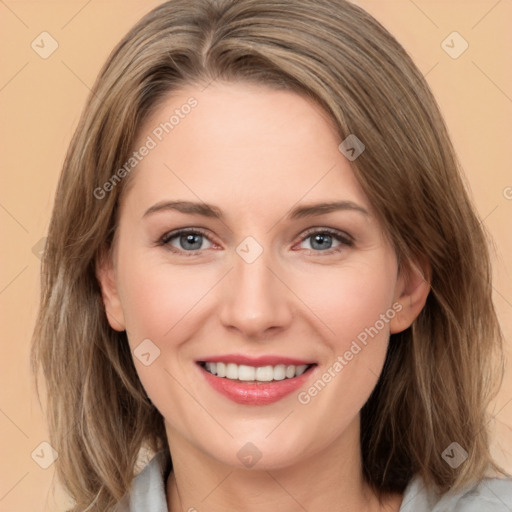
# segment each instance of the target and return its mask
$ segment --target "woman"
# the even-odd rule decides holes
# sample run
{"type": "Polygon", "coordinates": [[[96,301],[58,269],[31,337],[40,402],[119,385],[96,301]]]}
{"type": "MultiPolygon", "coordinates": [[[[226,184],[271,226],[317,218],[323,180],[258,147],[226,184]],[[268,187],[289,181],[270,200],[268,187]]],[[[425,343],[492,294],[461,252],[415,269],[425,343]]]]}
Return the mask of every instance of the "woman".
{"type": "Polygon", "coordinates": [[[499,388],[503,371],[502,336],[491,299],[491,275],[486,238],[463,185],[458,164],[438,107],[422,75],[396,40],[371,15],[343,0],[233,1],[171,0],[148,14],[121,41],[101,71],[70,147],[59,184],[43,264],[42,298],[32,354],[34,370],[42,366],[48,389],[48,416],[58,475],[80,510],[180,511],[223,510],[337,510],[508,510],[512,505],[511,481],[497,477],[508,474],[490,458],[487,405],[499,388]],[[135,479],[133,474],[144,449],[152,460],[135,479]]]}

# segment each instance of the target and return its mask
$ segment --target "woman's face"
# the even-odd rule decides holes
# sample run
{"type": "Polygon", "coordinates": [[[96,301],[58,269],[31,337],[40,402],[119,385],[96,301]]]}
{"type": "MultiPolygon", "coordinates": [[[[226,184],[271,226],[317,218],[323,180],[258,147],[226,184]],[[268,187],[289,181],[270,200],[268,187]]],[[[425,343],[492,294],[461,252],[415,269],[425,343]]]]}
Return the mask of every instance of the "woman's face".
{"type": "Polygon", "coordinates": [[[324,113],[315,105],[295,93],[246,84],[213,83],[205,89],[191,85],[162,104],[142,128],[134,149],[133,176],[122,202],[112,267],[100,274],[108,318],[114,329],[126,329],[138,375],[149,397],[165,419],[170,445],[186,445],[223,463],[235,466],[282,467],[326,449],[350,435],[352,443],[356,436],[360,410],[376,384],[384,362],[390,333],[405,329],[412,321],[406,285],[397,274],[397,261],[368,200],[356,180],[350,162],[338,148],[341,142],[324,113]],[[307,209],[320,203],[339,203],[339,208],[307,209]],[[172,234],[181,229],[191,230],[193,234],[172,234]],[[173,209],[169,203],[180,201],[182,207],[173,209]]]}

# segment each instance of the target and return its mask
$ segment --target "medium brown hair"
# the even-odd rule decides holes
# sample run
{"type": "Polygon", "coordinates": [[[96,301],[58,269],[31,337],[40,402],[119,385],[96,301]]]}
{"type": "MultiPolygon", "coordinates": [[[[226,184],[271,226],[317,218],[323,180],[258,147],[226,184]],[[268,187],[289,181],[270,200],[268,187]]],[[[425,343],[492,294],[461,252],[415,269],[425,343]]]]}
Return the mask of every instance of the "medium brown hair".
{"type": "Polygon", "coordinates": [[[297,92],[317,102],[332,120],[341,141],[353,133],[367,146],[351,167],[380,218],[404,268],[426,259],[431,267],[431,290],[424,308],[410,328],[392,336],[381,378],[361,413],[361,441],[364,478],[378,492],[402,492],[414,474],[420,474],[427,486],[444,492],[481,479],[489,468],[504,473],[490,456],[487,407],[501,385],[504,368],[502,336],[492,301],[491,269],[486,234],[465,188],[458,162],[438,106],[422,74],[392,35],[366,11],[344,0],[175,0],[162,4],[135,25],[113,51],[97,78],[67,153],[57,191],[43,260],[40,309],[34,334],[31,359],[35,376],[41,367],[47,388],[50,442],[59,454],[56,464],[57,476],[77,505],[73,510],[110,511],[130,487],[141,447],[154,452],[168,446],[162,416],[149,400],[138,378],[125,333],[112,330],[107,320],[95,268],[105,248],[111,248],[116,229],[120,198],[130,178],[122,180],[99,200],[94,193],[129,159],[138,130],[158,104],[182,86],[220,81],[244,81],[297,92]],[[468,459],[455,470],[442,459],[442,452],[454,441],[468,451],[468,459]]]}

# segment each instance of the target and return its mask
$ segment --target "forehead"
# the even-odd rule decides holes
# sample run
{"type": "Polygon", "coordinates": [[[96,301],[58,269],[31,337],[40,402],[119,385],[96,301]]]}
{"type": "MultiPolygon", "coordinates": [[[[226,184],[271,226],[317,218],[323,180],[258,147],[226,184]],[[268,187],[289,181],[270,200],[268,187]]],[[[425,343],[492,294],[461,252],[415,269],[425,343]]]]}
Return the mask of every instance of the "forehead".
{"type": "Polygon", "coordinates": [[[222,204],[227,211],[231,204],[234,211],[259,211],[273,203],[289,207],[303,198],[309,202],[317,200],[334,201],[342,199],[355,201],[370,209],[368,202],[356,179],[349,162],[337,148],[341,141],[328,115],[314,102],[294,92],[270,89],[264,86],[244,83],[231,84],[214,82],[207,87],[191,86],[175,92],[159,105],[140,129],[134,148],[145,156],[140,156],[132,175],[126,201],[144,206],[165,199],[184,199],[222,204]]]}

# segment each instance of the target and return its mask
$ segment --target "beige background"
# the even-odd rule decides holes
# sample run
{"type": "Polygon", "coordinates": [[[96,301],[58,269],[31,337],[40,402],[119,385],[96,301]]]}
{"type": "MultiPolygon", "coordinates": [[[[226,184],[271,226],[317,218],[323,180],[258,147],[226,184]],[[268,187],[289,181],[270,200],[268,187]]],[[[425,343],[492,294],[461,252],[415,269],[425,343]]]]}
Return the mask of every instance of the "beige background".
{"type": "MultiPolygon", "coordinates": [[[[30,378],[28,362],[29,343],[37,307],[39,280],[38,242],[45,236],[58,177],[67,146],[97,72],[114,45],[135,21],[160,2],[87,0],[69,1],[30,1],[0,0],[1,54],[3,64],[0,71],[1,154],[0,223],[1,228],[0,307],[2,318],[2,356],[0,360],[0,512],[57,510],[63,499],[60,491],[53,499],[49,492],[54,466],[43,470],[30,455],[48,435],[30,378]],[[43,52],[40,34],[47,31],[58,43],[58,49],[45,60],[30,47],[33,40],[43,52]]],[[[365,8],[384,24],[408,50],[430,84],[443,112],[456,148],[464,166],[479,214],[496,242],[494,298],[508,342],[508,358],[512,351],[512,281],[510,259],[512,248],[512,159],[510,137],[512,130],[512,80],[509,50],[512,46],[512,0],[439,1],[431,0],[358,0],[358,4],[365,8]],[[456,60],[443,49],[442,42],[455,30],[470,46],[456,60]]],[[[494,407],[494,453],[499,462],[512,472],[512,367],[509,362],[506,380],[494,407]]],[[[444,46],[453,56],[465,42],[457,36],[450,36],[444,46]]],[[[51,48],[47,35],[44,48],[51,48]]]]}

